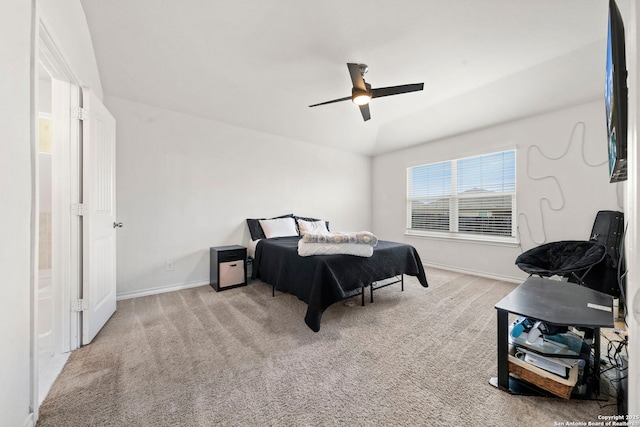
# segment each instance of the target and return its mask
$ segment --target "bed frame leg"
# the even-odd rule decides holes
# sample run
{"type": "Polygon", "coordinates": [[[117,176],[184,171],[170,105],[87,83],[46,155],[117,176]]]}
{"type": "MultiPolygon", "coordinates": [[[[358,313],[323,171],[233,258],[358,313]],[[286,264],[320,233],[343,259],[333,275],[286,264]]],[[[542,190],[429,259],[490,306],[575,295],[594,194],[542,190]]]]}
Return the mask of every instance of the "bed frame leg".
{"type": "Polygon", "coordinates": [[[365,287],[366,286],[362,285],[361,290],[361,306],[364,306],[365,304],[364,297],[365,291],[365,287]]]}
{"type": "Polygon", "coordinates": [[[272,285],[272,297],[275,297],[275,285],[272,285]]]}
{"type": "MultiPolygon", "coordinates": [[[[394,277],[395,281],[388,283],[382,285],[375,289],[381,288],[393,284],[400,282],[401,284],[401,290],[404,291],[404,275],[400,273],[400,279],[397,279],[397,275],[395,276],[394,277]]],[[[378,282],[372,282],[370,285],[370,302],[373,303],[374,301],[373,292],[374,294],[374,285],[378,282]]]]}

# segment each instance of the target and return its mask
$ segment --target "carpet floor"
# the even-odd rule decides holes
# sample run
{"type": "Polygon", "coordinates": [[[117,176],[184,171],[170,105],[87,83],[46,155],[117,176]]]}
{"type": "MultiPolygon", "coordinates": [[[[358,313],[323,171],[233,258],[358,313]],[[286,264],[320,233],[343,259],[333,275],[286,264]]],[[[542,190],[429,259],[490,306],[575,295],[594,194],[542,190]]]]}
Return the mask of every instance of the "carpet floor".
{"type": "Polygon", "coordinates": [[[345,426],[555,426],[561,423],[597,421],[599,415],[615,415],[616,407],[609,402],[589,401],[510,395],[491,386],[488,380],[497,373],[495,303],[515,288],[515,284],[427,268],[428,288],[422,288],[414,278],[405,276],[405,292],[397,284],[375,291],[375,302],[361,307],[359,297],[333,305],[325,312],[319,333],[312,332],[303,321],[307,305],[292,295],[277,293],[273,299],[270,286],[258,281],[219,293],[207,286],[117,302],[117,311],[91,344],[74,351],[40,408],[38,426],[345,426]]]}

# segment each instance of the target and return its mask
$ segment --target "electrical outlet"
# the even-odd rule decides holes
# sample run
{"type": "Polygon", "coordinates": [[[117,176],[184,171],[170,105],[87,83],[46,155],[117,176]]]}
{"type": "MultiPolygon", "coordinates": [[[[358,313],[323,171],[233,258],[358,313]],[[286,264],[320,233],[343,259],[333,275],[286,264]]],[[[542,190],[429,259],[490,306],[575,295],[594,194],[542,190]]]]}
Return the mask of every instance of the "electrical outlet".
{"type": "Polygon", "coordinates": [[[174,263],[171,261],[167,261],[166,264],[166,270],[169,271],[173,271],[174,269],[174,263]]]}

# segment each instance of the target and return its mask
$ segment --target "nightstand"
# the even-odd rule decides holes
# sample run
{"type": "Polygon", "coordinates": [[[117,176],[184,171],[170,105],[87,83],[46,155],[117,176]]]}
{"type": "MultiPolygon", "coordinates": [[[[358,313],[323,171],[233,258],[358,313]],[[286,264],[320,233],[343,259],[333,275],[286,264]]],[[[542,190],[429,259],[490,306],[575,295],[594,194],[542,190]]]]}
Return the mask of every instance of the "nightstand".
{"type": "Polygon", "coordinates": [[[210,247],[210,285],[217,291],[224,290],[246,285],[246,263],[247,251],[245,247],[237,245],[232,245],[228,246],[210,247]]]}

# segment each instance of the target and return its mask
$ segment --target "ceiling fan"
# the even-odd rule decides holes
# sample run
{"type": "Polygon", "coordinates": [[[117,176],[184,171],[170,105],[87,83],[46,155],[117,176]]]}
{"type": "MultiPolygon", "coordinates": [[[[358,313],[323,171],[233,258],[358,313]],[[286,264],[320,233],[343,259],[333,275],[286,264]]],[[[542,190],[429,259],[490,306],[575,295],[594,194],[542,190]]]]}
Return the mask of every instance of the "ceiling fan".
{"type": "Polygon", "coordinates": [[[376,88],[372,89],[371,85],[365,82],[364,77],[369,67],[365,64],[347,63],[348,68],[353,85],[351,96],[345,97],[311,105],[308,107],[313,107],[348,100],[352,100],[355,104],[359,106],[364,122],[371,118],[368,104],[371,99],[386,96],[395,95],[423,90],[424,83],[410,84],[380,88],[376,88]]]}

